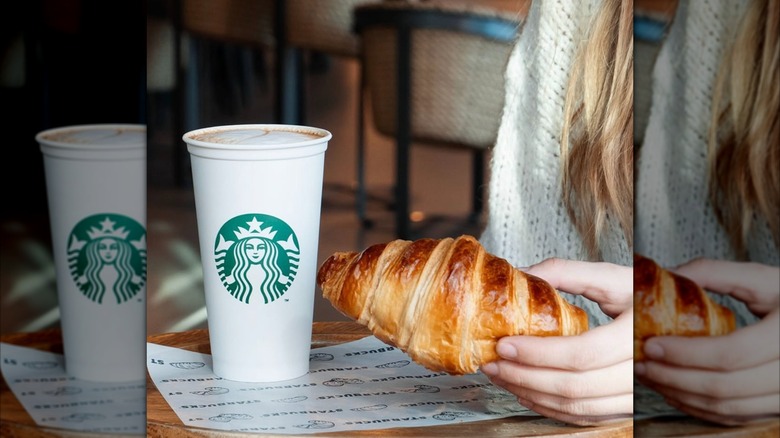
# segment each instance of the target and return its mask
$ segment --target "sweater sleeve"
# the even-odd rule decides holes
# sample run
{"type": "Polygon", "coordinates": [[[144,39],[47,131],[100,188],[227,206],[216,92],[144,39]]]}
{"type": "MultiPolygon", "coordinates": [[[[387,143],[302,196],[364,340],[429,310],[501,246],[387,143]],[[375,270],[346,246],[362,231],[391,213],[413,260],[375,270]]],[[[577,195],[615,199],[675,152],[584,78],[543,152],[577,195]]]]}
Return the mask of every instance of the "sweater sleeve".
{"type": "MultiPolygon", "coordinates": [[[[586,36],[590,19],[597,10],[599,1],[534,1],[520,35],[510,56],[506,71],[506,91],[504,108],[497,138],[491,157],[487,225],[480,239],[487,250],[508,260],[516,266],[528,266],[551,257],[587,260],[587,251],[562,202],[560,178],[560,134],[562,127],[566,89],[578,42],[586,36]]],[[[618,225],[612,224],[607,237],[600,244],[605,261],[631,266],[631,253],[618,225]]],[[[581,297],[565,295],[568,299],[591,314],[591,325],[597,325],[608,320],[593,302],[581,297]]]]}
{"type": "Polygon", "coordinates": [[[681,1],[674,22],[654,66],[653,100],[646,132],[638,156],[635,210],[636,214],[635,238],[637,251],[666,265],[676,265],[695,257],[733,258],[726,233],[718,224],[707,198],[707,139],[710,122],[713,84],[726,44],[741,13],[742,2],[708,1],[687,2],[681,1]]]}
{"type": "MultiPolygon", "coordinates": [[[[680,1],[673,24],[661,50],[654,68],[653,99],[646,132],[638,158],[635,192],[635,250],[654,259],[663,266],[675,266],[698,257],[731,260],[736,258],[725,230],[718,222],[708,198],[707,136],[712,112],[711,103],[716,74],[729,42],[736,30],[747,3],[722,0],[680,1]]],[[[778,265],[780,260],[769,229],[764,223],[759,225],[747,242],[751,260],[765,264],[778,265]]],[[[753,322],[757,319],[742,303],[727,296],[713,294],[713,299],[735,310],[739,327],[753,322]]]]}
{"type": "MultiPolygon", "coordinates": [[[[735,258],[726,233],[718,223],[707,197],[707,133],[710,121],[713,84],[727,43],[735,30],[746,3],[728,0],[680,0],[675,17],[654,65],[650,115],[637,158],[635,193],[635,250],[654,259],[663,266],[675,266],[698,256],[730,260],[735,258]]],[[[637,383],[635,389],[635,419],[681,413],[666,403],[659,394],[637,383]]],[[[726,296],[710,294],[714,300],[735,310],[740,327],[756,319],[743,304],[726,296]]],[[[753,239],[753,244],[761,239],[753,239]]]]}

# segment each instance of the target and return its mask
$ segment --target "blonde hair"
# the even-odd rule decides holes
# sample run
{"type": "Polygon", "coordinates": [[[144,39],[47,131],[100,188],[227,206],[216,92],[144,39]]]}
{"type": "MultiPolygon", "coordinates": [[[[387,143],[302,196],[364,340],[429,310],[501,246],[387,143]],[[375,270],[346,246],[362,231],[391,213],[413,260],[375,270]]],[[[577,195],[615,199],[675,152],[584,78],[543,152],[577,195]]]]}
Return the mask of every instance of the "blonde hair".
{"type": "Polygon", "coordinates": [[[608,216],[615,216],[631,248],[633,240],[633,1],[604,0],[591,22],[589,37],[584,41],[573,63],[564,109],[564,123],[561,135],[562,187],[563,200],[569,215],[582,238],[591,259],[600,259],[599,242],[608,224],[608,216]]]}
{"type": "Polygon", "coordinates": [[[780,92],[777,73],[780,54],[778,42],[780,13],[780,0],[755,0],[748,6],[733,41],[720,66],[713,92],[713,112],[708,140],[709,174],[709,195],[717,218],[730,236],[732,246],[738,258],[747,260],[746,242],[760,215],[767,221],[776,246],[780,246],[780,215],[778,209],[780,198],[780,124],[779,118],[780,92]]]}

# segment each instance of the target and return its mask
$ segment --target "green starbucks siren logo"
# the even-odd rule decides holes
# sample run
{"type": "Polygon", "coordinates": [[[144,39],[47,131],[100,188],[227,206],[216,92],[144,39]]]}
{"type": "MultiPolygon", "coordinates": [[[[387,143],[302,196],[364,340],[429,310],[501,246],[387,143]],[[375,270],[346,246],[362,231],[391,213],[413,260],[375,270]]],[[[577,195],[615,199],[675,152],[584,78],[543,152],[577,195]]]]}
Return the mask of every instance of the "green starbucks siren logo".
{"type": "Polygon", "coordinates": [[[297,237],[288,224],[278,218],[263,214],[243,214],[228,221],[220,228],[215,244],[215,258],[218,274],[223,284],[233,297],[248,304],[254,292],[259,293],[266,304],[274,301],[282,296],[289,288],[296,276],[300,260],[300,251],[297,237]]]}
{"type": "Polygon", "coordinates": [[[111,291],[117,303],[122,303],[131,299],[144,287],[146,280],[146,232],[143,226],[133,219],[119,214],[103,213],[85,218],[76,225],[70,235],[67,249],[70,272],[77,286],[86,297],[99,304],[103,303],[106,291],[111,291]]]}

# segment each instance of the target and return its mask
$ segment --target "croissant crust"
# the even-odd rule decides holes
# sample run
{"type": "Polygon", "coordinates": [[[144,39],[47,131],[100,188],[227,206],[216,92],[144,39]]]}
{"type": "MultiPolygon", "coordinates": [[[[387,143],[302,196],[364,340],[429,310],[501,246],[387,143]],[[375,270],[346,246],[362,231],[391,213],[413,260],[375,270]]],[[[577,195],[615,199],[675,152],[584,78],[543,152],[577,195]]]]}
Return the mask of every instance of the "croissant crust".
{"type": "Polygon", "coordinates": [[[735,330],[735,316],[731,310],[714,302],[701,287],[689,279],[662,268],[653,260],[642,255],[634,254],[634,360],[644,360],[644,343],[649,337],[663,335],[696,336],[713,336],[727,334],[735,330]]]}
{"type": "Polygon", "coordinates": [[[495,349],[498,338],[514,335],[558,336],[578,334],[588,329],[588,320],[585,311],[570,304],[544,280],[513,268],[506,260],[487,253],[475,237],[464,235],[457,238],[406,240],[399,240],[373,245],[360,252],[336,252],[319,267],[317,282],[324,296],[343,314],[369,328],[377,338],[406,352],[413,360],[431,370],[457,375],[476,372],[481,365],[499,359],[495,349]]]}

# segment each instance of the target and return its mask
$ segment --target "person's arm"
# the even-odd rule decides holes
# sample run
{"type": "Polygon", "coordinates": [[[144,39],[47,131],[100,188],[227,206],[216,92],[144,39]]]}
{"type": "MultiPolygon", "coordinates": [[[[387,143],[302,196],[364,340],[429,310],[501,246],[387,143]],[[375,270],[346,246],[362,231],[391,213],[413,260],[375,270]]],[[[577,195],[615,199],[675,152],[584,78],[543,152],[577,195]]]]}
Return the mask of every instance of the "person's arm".
{"type": "Polygon", "coordinates": [[[595,263],[554,259],[548,259],[527,269],[528,273],[546,280],[555,288],[569,293],[581,295],[598,303],[605,313],[615,318],[613,322],[592,329],[578,336],[554,337],[512,336],[500,339],[496,350],[503,359],[482,367],[482,371],[496,384],[505,388],[518,397],[519,403],[542,415],[573,424],[590,425],[631,417],[633,413],[633,378],[632,374],[633,352],[633,268],[606,263],[595,263]]]}
{"type": "Polygon", "coordinates": [[[749,263],[698,259],[678,267],[675,272],[691,279],[709,291],[729,295],[745,303],[750,310],[762,319],[756,323],[724,336],[704,337],[659,336],[647,339],[643,350],[649,360],[635,364],[635,373],[639,381],[663,395],[670,405],[695,417],[726,425],[744,424],[780,414],[780,267],[749,263]]]}

